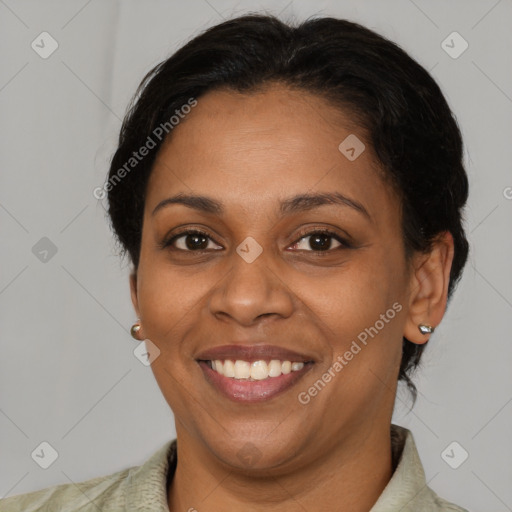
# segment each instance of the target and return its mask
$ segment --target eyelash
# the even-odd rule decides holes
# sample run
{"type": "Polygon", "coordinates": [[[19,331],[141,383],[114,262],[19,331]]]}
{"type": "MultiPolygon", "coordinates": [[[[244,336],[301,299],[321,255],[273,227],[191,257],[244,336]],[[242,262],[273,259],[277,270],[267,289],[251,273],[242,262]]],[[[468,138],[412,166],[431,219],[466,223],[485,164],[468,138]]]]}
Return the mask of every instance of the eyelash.
{"type": "MultiPolygon", "coordinates": [[[[303,232],[299,234],[299,238],[290,245],[295,245],[303,239],[316,234],[322,234],[334,239],[342,245],[335,248],[322,251],[316,250],[305,251],[317,254],[324,255],[340,249],[347,249],[353,246],[346,240],[340,237],[337,233],[325,228],[319,228],[303,232]]],[[[185,230],[176,234],[161,244],[161,248],[164,249],[172,245],[177,239],[182,237],[185,235],[201,235],[219,245],[208,233],[199,229],[188,229],[190,230],[185,230]]],[[[204,249],[198,250],[186,250],[173,248],[173,250],[185,252],[196,253],[208,252],[209,251],[204,249]]]]}

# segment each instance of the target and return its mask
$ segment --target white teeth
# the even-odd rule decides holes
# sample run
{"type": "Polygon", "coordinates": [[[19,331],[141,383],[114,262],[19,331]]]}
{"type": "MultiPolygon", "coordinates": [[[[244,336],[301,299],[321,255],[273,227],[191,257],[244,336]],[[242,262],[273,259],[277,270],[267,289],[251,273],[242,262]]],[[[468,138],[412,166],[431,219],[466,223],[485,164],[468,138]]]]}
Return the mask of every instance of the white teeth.
{"type": "Polygon", "coordinates": [[[285,361],[283,362],[282,363],[282,370],[281,370],[283,374],[287,374],[291,372],[291,362],[289,361],[285,361]]]}
{"type": "Polygon", "coordinates": [[[231,360],[226,360],[224,363],[223,371],[223,375],[227,377],[231,377],[231,378],[235,377],[235,373],[234,364],[231,360]]]}
{"type": "Polygon", "coordinates": [[[250,368],[251,366],[249,362],[244,361],[240,360],[236,360],[234,366],[234,378],[239,379],[248,379],[250,376],[250,368]]]}
{"type": "Polygon", "coordinates": [[[251,368],[250,375],[252,379],[257,380],[261,380],[265,379],[269,377],[268,366],[266,362],[261,360],[259,361],[255,361],[251,364],[251,368]]]}
{"type": "Polygon", "coordinates": [[[221,360],[210,361],[213,370],[220,374],[230,378],[250,380],[264,380],[270,377],[277,377],[288,374],[293,371],[298,371],[304,368],[304,362],[294,362],[288,361],[272,360],[268,363],[264,360],[258,360],[251,363],[243,360],[237,360],[234,362],[230,360],[221,361],[221,360]]]}
{"type": "Polygon", "coordinates": [[[222,375],[224,373],[223,370],[223,365],[222,361],[218,360],[216,360],[213,362],[215,365],[215,370],[222,375]]]}
{"type": "Polygon", "coordinates": [[[268,366],[269,372],[269,377],[277,377],[281,375],[281,371],[282,365],[281,361],[277,360],[271,360],[268,366]]]}

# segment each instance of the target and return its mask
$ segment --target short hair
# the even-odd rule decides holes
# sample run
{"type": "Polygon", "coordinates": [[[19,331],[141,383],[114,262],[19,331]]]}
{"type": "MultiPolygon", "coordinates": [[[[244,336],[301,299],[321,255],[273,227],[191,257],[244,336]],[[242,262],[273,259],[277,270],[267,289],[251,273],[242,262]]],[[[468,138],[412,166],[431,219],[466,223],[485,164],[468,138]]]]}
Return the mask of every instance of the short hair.
{"type": "MultiPolygon", "coordinates": [[[[109,172],[108,213],[122,256],[128,253],[135,269],[139,263],[146,187],[156,155],[166,137],[155,137],[182,106],[210,91],[224,89],[245,93],[254,92],[274,82],[323,97],[336,109],[349,115],[365,133],[385,177],[394,187],[401,203],[401,223],[407,260],[416,251],[427,252],[441,232],[450,231],[454,241],[454,256],[451,269],[448,292],[449,300],[466,262],[469,248],[463,227],[463,210],[468,194],[468,181],[463,162],[463,143],[458,125],[438,85],[427,71],[396,44],[360,24],[330,17],[311,18],[293,27],[271,15],[249,14],[228,20],[204,31],[146,74],[131,101],[121,127],[117,149],[112,158],[109,172]],[[155,147],[128,172],[118,181],[119,173],[137,150],[146,144],[150,137],[155,147]]],[[[418,367],[425,345],[412,343],[404,337],[401,362],[398,378],[406,383],[415,401],[418,392],[409,375],[418,367]]]]}

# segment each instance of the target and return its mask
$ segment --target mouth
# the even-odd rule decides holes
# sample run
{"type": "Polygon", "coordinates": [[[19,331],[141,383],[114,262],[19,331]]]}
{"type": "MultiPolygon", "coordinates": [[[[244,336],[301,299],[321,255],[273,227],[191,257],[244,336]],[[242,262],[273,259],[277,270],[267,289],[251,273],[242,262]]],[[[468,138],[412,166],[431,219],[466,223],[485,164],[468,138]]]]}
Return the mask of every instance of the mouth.
{"type": "Polygon", "coordinates": [[[291,388],[312,368],[314,361],[306,356],[274,347],[266,346],[232,346],[218,347],[200,355],[197,361],[208,383],[224,396],[236,402],[259,402],[269,400],[291,388]]]}

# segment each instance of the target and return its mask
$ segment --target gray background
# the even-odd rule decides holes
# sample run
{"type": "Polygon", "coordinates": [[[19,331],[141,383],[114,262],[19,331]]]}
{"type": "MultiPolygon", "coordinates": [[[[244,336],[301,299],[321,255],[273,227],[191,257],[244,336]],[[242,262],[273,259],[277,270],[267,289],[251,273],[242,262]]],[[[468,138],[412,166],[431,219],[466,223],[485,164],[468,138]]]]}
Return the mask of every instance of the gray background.
{"type": "Polygon", "coordinates": [[[440,495],[474,511],[512,511],[512,407],[510,322],[512,303],[512,212],[511,137],[512,133],[511,36],[512,1],[464,1],[233,1],[226,0],[156,1],[26,1],[0,0],[0,169],[1,266],[0,271],[1,356],[0,361],[0,496],[17,494],[60,483],[76,482],[140,464],[175,433],[172,415],[149,370],[134,357],[129,329],[135,318],[129,297],[128,265],[118,259],[104,214],[105,204],[93,197],[92,190],[103,183],[127,103],[144,73],[200,31],[233,15],[264,9],[288,19],[302,19],[315,13],[340,17],[362,23],[397,42],[433,74],[441,86],[458,119],[465,139],[467,168],[472,188],[465,223],[472,248],[466,271],[442,324],[433,336],[415,380],[420,391],[416,407],[408,414],[409,401],[403,389],[398,395],[394,421],[413,430],[429,483],[440,495]],[[30,456],[43,440],[53,445],[60,457],[43,471],[30,456]],[[48,31],[60,46],[48,59],[42,59],[30,46],[42,31],[48,31]],[[453,470],[440,455],[453,440],[469,453],[469,459],[453,470]],[[456,30],[470,45],[456,60],[446,53],[440,43],[456,30]],[[45,236],[58,248],[42,262],[34,247],[45,236]]]}

